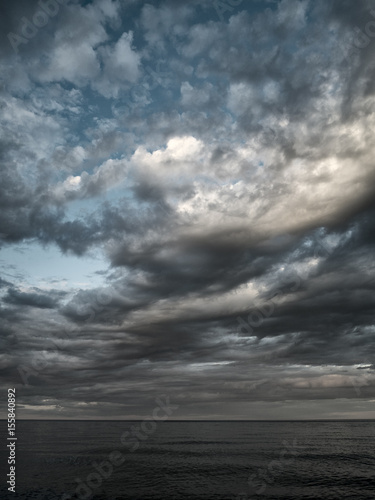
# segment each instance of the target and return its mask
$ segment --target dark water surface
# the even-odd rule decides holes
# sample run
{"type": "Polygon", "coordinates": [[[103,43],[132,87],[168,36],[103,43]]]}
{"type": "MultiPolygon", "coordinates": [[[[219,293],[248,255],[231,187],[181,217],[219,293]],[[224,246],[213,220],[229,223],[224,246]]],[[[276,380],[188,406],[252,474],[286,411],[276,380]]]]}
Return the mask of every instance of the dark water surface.
{"type": "Polygon", "coordinates": [[[127,439],[125,446],[120,440],[121,435],[132,426],[139,426],[141,422],[79,421],[17,421],[16,494],[8,493],[4,487],[8,465],[4,469],[6,454],[5,422],[1,428],[1,455],[2,471],[0,499],[64,500],[68,498],[142,500],[200,499],[204,500],[245,499],[271,499],[298,500],[307,499],[340,500],[344,499],[361,500],[375,499],[374,421],[249,422],[157,422],[155,430],[150,423],[145,429],[149,434],[141,433],[142,440],[127,439]],[[108,460],[115,449],[122,454],[123,463],[118,465],[109,464],[108,460]],[[100,465],[103,461],[107,462],[99,474],[94,465],[100,465]]]}

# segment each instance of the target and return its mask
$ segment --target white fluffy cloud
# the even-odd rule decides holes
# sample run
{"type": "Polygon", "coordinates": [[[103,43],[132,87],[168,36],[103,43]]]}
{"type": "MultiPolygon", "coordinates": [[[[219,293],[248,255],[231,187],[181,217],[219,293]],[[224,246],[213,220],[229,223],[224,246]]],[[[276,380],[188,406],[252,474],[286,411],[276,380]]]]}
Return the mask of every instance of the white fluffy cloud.
{"type": "Polygon", "coordinates": [[[127,84],[135,83],[139,77],[140,73],[140,56],[132,48],[133,33],[122,33],[122,35],[113,47],[105,46],[99,50],[100,56],[103,66],[103,72],[98,80],[92,82],[93,88],[97,90],[106,97],[117,97],[120,90],[127,87],[127,84]]]}

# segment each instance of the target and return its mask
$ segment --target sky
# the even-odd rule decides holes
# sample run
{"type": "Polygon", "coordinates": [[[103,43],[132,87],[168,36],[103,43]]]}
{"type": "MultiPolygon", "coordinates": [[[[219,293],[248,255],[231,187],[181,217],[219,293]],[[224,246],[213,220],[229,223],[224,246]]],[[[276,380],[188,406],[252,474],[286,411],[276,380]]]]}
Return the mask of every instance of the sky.
{"type": "Polygon", "coordinates": [[[0,5],[0,167],[0,368],[2,389],[16,387],[18,418],[53,419],[137,419],[151,415],[157,398],[165,397],[176,407],[172,419],[350,419],[375,417],[374,315],[375,181],[375,1],[323,0],[176,0],[4,1],[0,5]]]}

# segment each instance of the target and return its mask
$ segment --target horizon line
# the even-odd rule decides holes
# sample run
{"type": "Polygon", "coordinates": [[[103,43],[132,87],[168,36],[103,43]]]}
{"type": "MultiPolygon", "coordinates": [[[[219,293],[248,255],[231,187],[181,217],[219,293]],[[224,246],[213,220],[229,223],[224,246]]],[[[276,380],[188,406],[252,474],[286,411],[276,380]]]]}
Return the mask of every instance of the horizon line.
{"type": "MultiPolygon", "coordinates": [[[[162,423],[173,422],[314,422],[331,421],[335,422],[340,421],[374,421],[375,418],[341,418],[337,419],[331,418],[322,418],[320,419],[246,419],[166,419],[168,420],[158,421],[162,423]]],[[[91,419],[83,418],[79,419],[75,418],[67,418],[63,419],[53,418],[24,418],[16,419],[16,421],[77,421],[83,421],[87,422],[92,421],[98,422],[107,421],[123,422],[142,421],[147,417],[142,418],[124,419],[99,418],[91,419]]],[[[0,418],[0,421],[7,421],[7,418],[0,418]]]]}

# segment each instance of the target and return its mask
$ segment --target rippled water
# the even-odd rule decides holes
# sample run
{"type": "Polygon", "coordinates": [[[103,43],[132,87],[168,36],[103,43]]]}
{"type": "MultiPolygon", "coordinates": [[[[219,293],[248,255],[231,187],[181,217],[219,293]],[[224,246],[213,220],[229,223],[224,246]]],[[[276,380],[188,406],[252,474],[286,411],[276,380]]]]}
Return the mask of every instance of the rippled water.
{"type": "MultiPolygon", "coordinates": [[[[17,421],[17,493],[8,495],[6,489],[0,489],[1,499],[14,498],[42,500],[61,500],[72,498],[132,500],[225,499],[273,499],[298,500],[307,499],[340,500],[344,499],[359,500],[375,499],[374,421],[297,422],[159,422],[155,430],[136,445],[134,440],[127,447],[119,441],[122,433],[140,422],[17,421]],[[108,462],[110,454],[115,450],[121,452],[123,463],[119,465],[105,465],[99,474],[94,465],[108,462]]],[[[2,464],[4,458],[4,446],[1,451],[2,464]]],[[[6,439],[3,426],[2,443],[6,439]]]]}

